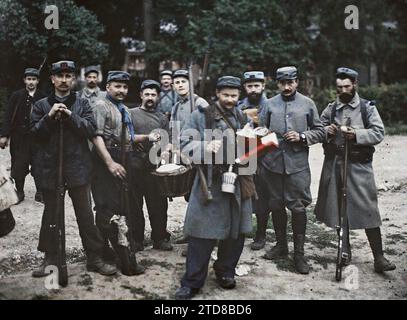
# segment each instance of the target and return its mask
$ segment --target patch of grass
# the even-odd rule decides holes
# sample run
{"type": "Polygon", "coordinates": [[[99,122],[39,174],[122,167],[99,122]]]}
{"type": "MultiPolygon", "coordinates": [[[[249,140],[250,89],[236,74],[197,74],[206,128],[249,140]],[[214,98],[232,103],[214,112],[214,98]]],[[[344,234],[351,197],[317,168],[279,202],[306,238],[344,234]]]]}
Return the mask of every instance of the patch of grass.
{"type": "Polygon", "coordinates": [[[164,261],[158,261],[154,259],[141,259],[139,263],[146,268],[151,266],[156,265],[160,266],[166,269],[170,269],[174,267],[174,265],[170,263],[168,263],[164,261]]]}
{"type": "Polygon", "coordinates": [[[328,264],[334,264],[336,263],[336,259],[334,257],[328,256],[313,255],[311,256],[307,256],[308,259],[313,261],[317,264],[321,265],[324,269],[326,269],[328,268],[328,264]]]}
{"type": "Polygon", "coordinates": [[[81,277],[82,278],[79,282],[78,280],[78,285],[85,286],[91,286],[93,283],[92,278],[89,274],[85,273],[86,274],[82,274],[81,277]]]}
{"type": "Polygon", "coordinates": [[[140,300],[166,300],[166,298],[155,293],[150,292],[146,290],[143,288],[139,288],[125,285],[121,285],[121,287],[128,290],[132,293],[134,298],[137,298],[137,295],[141,295],[143,298],[140,300]]]}
{"type": "Polygon", "coordinates": [[[278,259],[273,261],[275,263],[278,270],[283,271],[295,273],[296,271],[294,266],[294,262],[290,259],[278,259]]]}
{"type": "Polygon", "coordinates": [[[400,234],[391,234],[386,236],[387,239],[392,239],[392,240],[405,242],[407,241],[405,236],[404,236],[400,234]]]}
{"type": "Polygon", "coordinates": [[[407,124],[399,123],[391,123],[393,124],[388,124],[385,129],[386,131],[386,135],[407,135],[407,124]]]}
{"type": "Polygon", "coordinates": [[[389,227],[400,228],[398,229],[402,228],[394,224],[390,224],[389,227]]]}
{"type": "Polygon", "coordinates": [[[386,248],[384,251],[385,254],[390,255],[397,256],[398,254],[398,252],[394,249],[390,248],[386,248]]]}

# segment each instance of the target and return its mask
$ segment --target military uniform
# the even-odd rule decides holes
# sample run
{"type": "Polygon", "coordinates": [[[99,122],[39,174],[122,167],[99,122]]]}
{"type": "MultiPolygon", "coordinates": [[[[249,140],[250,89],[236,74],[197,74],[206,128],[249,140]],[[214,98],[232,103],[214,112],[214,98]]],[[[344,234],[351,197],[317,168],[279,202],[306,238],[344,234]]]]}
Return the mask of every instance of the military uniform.
{"type": "MultiPolygon", "coordinates": [[[[0,131],[0,137],[6,137],[10,138],[11,170],[11,175],[15,181],[20,201],[24,199],[24,188],[25,178],[30,171],[31,165],[31,174],[34,178],[37,191],[36,200],[43,201],[40,195],[39,176],[36,171],[35,163],[36,149],[35,140],[29,135],[30,117],[34,103],[39,100],[45,97],[45,94],[37,89],[32,97],[26,88],[13,92],[7,106],[4,111],[3,121],[3,125],[0,131]]],[[[39,77],[39,70],[27,67],[24,74],[26,76],[32,76],[39,77]]]]}
{"type": "MultiPolygon", "coordinates": [[[[240,183],[236,182],[236,188],[234,194],[226,193],[221,191],[222,173],[228,170],[228,165],[224,156],[224,164],[213,165],[211,171],[205,164],[203,167],[207,173],[207,180],[212,182],[210,188],[214,199],[208,203],[205,202],[200,183],[200,174],[196,175],[193,185],[185,219],[184,232],[188,239],[188,246],[186,266],[186,271],[181,281],[181,288],[177,291],[176,298],[190,298],[194,292],[203,286],[207,275],[208,265],[212,251],[218,240],[218,258],[214,265],[215,272],[218,280],[228,279],[230,288],[234,287],[234,279],[235,269],[243,249],[244,241],[244,235],[252,231],[251,219],[252,207],[251,198],[242,198],[240,183]]],[[[242,112],[237,109],[225,110],[218,104],[218,108],[213,105],[204,108],[200,107],[192,113],[191,117],[182,132],[182,152],[187,155],[192,153],[197,161],[207,159],[203,150],[209,141],[204,141],[204,129],[217,129],[223,132],[230,129],[218,110],[222,110],[224,115],[236,129],[242,128],[244,124],[242,112]],[[190,131],[194,132],[199,131],[201,135],[201,140],[190,140],[190,131]],[[208,117],[212,116],[212,121],[208,121],[208,117]]],[[[240,79],[233,77],[223,77],[218,80],[217,88],[225,87],[240,88],[240,79]]],[[[228,134],[232,134],[229,139],[223,141],[223,148],[224,152],[228,147],[234,148],[235,134],[229,130],[228,134]]]]}
{"type": "MultiPolygon", "coordinates": [[[[128,233],[126,237],[122,232],[123,230],[117,222],[117,218],[124,215],[122,211],[121,201],[122,180],[111,173],[104,162],[100,157],[98,153],[97,148],[93,148],[92,152],[94,168],[94,173],[92,179],[92,192],[96,210],[96,224],[100,230],[105,243],[104,250],[105,256],[110,256],[109,241],[119,259],[122,272],[127,275],[141,274],[144,270],[136,263],[134,266],[131,261],[128,241],[121,242],[119,239],[128,238],[128,233]]],[[[134,136],[134,128],[131,122],[128,107],[119,101],[115,100],[107,94],[105,98],[97,100],[93,113],[96,124],[96,130],[95,135],[102,137],[107,150],[113,160],[118,163],[121,163],[121,153],[123,147],[125,151],[125,163],[122,165],[127,169],[130,153],[132,150],[132,140],[134,136]],[[121,140],[122,130],[122,115],[127,125],[124,146],[121,140]]],[[[127,72],[117,71],[109,71],[107,81],[111,81],[126,82],[130,80],[130,76],[127,72]]],[[[129,172],[126,178],[129,187],[131,184],[131,176],[129,172]]],[[[132,219],[132,225],[134,225],[134,217],[133,213],[128,219],[132,219]]],[[[129,228],[128,220],[125,228],[129,228]]],[[[128,232],[134,232],[134,230],[129,230],[128,232]]]]}
{"type": "MultiPolygon", "coordinates": [[[[380,143],[384,137],[384,126],[375,104],[362,98],[356,92],[353,98],[349,103],[340,102],[339,96],[335,102],[329,104],[321,115],[321,120],[327,131],[328,126],[332,124],[345,124],[346,119],[350,119],[350,125],[355,131],[355,140],[351,144],[348,165],[347,188],[347,198],[345,224],[345,229],[365,229],[370,243],[375,260],[384,262],[380,230],[381,220],[378,207],[377,192],[372,165],[374,146],[380,143]]],[[[339,224],[339,197],[341,193],[342,179],[342,168],[344,164],[344,138],[340,131],[337,131],[335,136],[325,135],[324,140],[325,157],[320,180],[318,198],[315,209],[316,219],[335,229],[339,224]]],[[[346,68],[338,68],[337,73],[338,78],[349,77],[356,80],[358,75],[356,71],[346,68]]],[[[344,248],[350,255],[350,247],[348,243],[348,232],[344,232],[344,248]]],[[[391,270],[389,261],[379,268],[375,265],[375,269],[382,269],[386,265],[391,270]]]]}
{"type": "MultiPolygon", "coordinates": [[[[250,122],[250,126],[254,128],[258,127],[258,118],[266,104],[267,99],[263,91],[258,102],[253,102],[247,97],[240,101],[239,102],[237,108],[243,111],[247,115],[250,122]],[[258,115],[252,115],[254,110],[258,115]]],[[[268,215],[260,215],[256,214],[257,225],[255,238],[251,246],[252,250],[258,250],[262,249],[265,245],[266,232],[268,217],[268,215]]],[[[260,82],[264,83],[265,80],[264,73],[259,71],[250,71],[243,74],[244,79],[244,83],[256,82],[260,82]]],[[[257,190],[263,186],[260,185],[260,181],[256,174],[254,177],[254,181],[256,185],[257,190]]],[[[258,199],[253,199],[253,212],[257,214],[258,199]]],[[[260,165],[262,157],[258,157],[258,166],[260,165]]]]}
{"type": "MultiPolygon", "coordinates": [[[[169,250],[173,248],[168,244],[164,246],[164,242],[168,242],[170,235],[167,231],[167,216],[168,204],[167,197],[160,195],[158,191],[159,189],[158,183],[154,176],[150,173],[156,169],[156,165],[152,164],[149,159],[149,153],[154,143],[148,141],[140,142],[142,148],[137,148],[132,153],[130,164],[132,178],[132,201],[136,202],[133,208],[138,208],[142,209],[144,200],[146,204],[151,226],[151,238],[153,241],[153,247],[159,249],[164,249],[169,250]],[[136,150],[141,149],[144,151],[136,150]]],[[[130,110],[130,116],[135,129],[135,134],[149,135],[154,130],[162,133],[168,133],[169,129],[168,120],[166,116],[155,109],[149,110],[140,107],[130,110]]],[[[134,211],[136,215],[135,222],[135,240],[140,248],[143,246],[145,222],[143,211],[138,209],[134,211]]],[[[146,88],[156,88],[158,93],[160,88],[159,83],[151,80],[147,80],[142,83],[141,91],[146,88]]]]}
{"type": "MultiPolygon", "coordinates": [[[[267,101],[267,98],[263,91],[258,101],[251,101],[247,96],[239,102],[237,108],[241,110],[245,113],[249,113],[251,109],[252,110],[256,109],[258,115],[260,114],[267,101]]],[[[245,72],[243,76],[244,78],[244,83],[256,82],[260,82],[264,83],[265,80],[264,73],[260,71],[251,71],[249,72],[245,72]]],[[[249,117],[252,127],[257,127],[258,124],[249,117]]]]}
{"type": "MultiPolygon", "coordinates": [[[[106,91],[102,91],[98,86],[94,89],[88,88],[89,87],[85,87],[80,91],[78,92],[78,96],[81,98],[88,100],[89,103],[91,107],[95,107],[97,99],[102,99],[106,97],[106,91]]],[[[87,76],[86,75],[92,72],[98,73],[99,75],[99,70],[100,69],[95,66],[89,66],[85,68],[85,77],[87,76]]]]}
{"type": "MultiPolygon", "coordinates": [[[[93,138],[95,131],[95,123],[91,108],[86,100],[78,98],[72,91],[67,97],[58,97],[55,93],[35,103],[31,117],[31,132],[38,140],[39,149],[38,154],[39,163],[38,170],[41,177],[41,186],[43,193],[45,206],[40,231],[38,250],[45,253],[45,262],[38,270],[34,271],[33,276],[42,276],[46,275],[44,268],[47,264],[54,264],[57,252],[57,234],[55,229],[58,169],[59,137],[59,126],[63,124],[63,164],[62,171],[64,183],[73,204],[81,238],[88,260],[87,266],[89,270],[96,271],[96,269],[103,274],[110,275],[116,272],[115,268],[105,265],[101,259],[103,243],[100,233],[95,224],[91,204],[90,186],[92,165],[87,140],[93,138]],[[48,114],[55,103],[63,103],[72,112],[71,116],[59,122],[48,114]]],[[[74,72],[74,63],[70,61],[62,61],[52,64],[53,75],[59,72],[74,72]]]]}
{"type": "MultiPolygon", "coordinates": [[[[324,130],[315,105],[313,101],[296,91],[293,95],[287,97],[280,94],[271,98],[266,104],[260,117],[260,125],[265,126],[270,130],[276,133],[279,141],[279,148],[265,155],[262,160],[258,172],[259,184],[258,193],[259,197],[257,213],[268,217],[271,210],[278,245],[265,254],[265,258],[273,259],[275,248],[285,256],[288,250],[286,236],[287,220],[286,207],[292,212],[292,221],[294,238],[295,256],[303,261],[306,223],[306,208],[312,201],[310,190],[311,177],[308,159],[309,146],[316,143],[320,142],[324,134],[324,130]],[[299,142],[289,142],[284,140],[283,135],[290,131],[297,131],[302,137],[299,142]]],[[[297,79],[297,70],[293,66],[277,69],[277,80],[282,81],[297,79]]],[[[305,267],[302,273],[308,273],[305,267]]]]}
{"type": "MultiPolygon", "coordinates": [[[[170,132],[170,142],[172,142],[172,139],[178,139],[180,133],[183,128],[189,119],[193,111],[200,107],[204,108],[209,105],[207,101],[195,94],[194,97],[194,103],[190,103],[190,95],[188,94],[183,97],[179,96],[178,102],[174,106],[171,113],[170,132]],[[176,136],[173,137],[174,132],[176,136]]],[[[174,72],[173,79],[179,77],[183,77],[189,80],[188,71],[181,69],[174,72]]]]}

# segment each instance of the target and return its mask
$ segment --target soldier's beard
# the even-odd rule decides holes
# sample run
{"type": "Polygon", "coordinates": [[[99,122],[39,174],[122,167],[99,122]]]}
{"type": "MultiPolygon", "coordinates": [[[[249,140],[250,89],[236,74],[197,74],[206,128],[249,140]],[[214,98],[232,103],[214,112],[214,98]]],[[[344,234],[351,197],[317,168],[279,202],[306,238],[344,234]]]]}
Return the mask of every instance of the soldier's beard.
{"type": "Polygon", "coordinates": [[[150,109],[151,110],[155,108],[155,104],[154,101],[150,100],[147,100],[144,105],[144,106],[146,109],[150,109]]]}
{"type": "Polygon", "coordinates": [[[250,103],[254,104],[259,102],[261,98],[262,94],[263,93],[252,93],[248,95],[248,99],[250,103]]]}
{"type": "Polygon", "coordinates": [[[348,103],[354,98],[356,90],[353,88],[351,92],[345,92],[339,93],[339,100],[343,103],[347,104],[348,103]]]}

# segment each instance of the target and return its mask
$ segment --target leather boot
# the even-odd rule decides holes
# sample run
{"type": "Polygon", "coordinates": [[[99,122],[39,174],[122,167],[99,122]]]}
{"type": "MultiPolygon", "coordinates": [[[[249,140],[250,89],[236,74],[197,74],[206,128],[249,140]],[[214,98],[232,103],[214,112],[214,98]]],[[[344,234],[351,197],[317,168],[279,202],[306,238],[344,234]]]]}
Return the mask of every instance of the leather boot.
{"type": "Polygon", "coordinates": [[[268,260],[272,260],[277,259],[286,258],[288,254],[287,233],[286,229],[279,230],[277,229],[275,230],[276,238],[276,245],[268,251],[267,250],[266,254],[262,257],[268,260]]]}
{"type": "Polygon", "coordinates": [[[396,269],[396,265],[392,263],[384,257],[382,246],[382,241],[381,234],[379,226],[378,228],[368,229],[365,230],[374,258],[374,268],[375,272],[380,273],[387,271],[391,271],[396,269]]]}
{"type": "Polygon", "coordinates": [[[120,246],[115,247],[116,253],[118,254],[119,258],[119,263],[120,269],[122,273],[123,274],[127,276],[132,276],[141,274],[145,272],[145,268],[137,263],[136,257],[135,256],[131,256],[131,252],[130,251],[127,247],[122,246],[118,245],[120,246]]]}
{"type": "Polygon", "coordinates": [[[296,271],[300,273],[301,274],[308,274],[309,272],[309,266],[304,256],[304,251],[305,235],[303,234],[294,234],[294,259],[295,267],[296,271]]]}
{"type": "Polygon", "coordinates": [[[46,272],[45,270],[47,267],[48,266],[54,265],[55,267],[57,264],[57,256],[58,255],[54,254],[45,253],[45,256],[43,261],[40,266],[35,269],[32,273],[32,276],[35,277],[43,277],[47,276],[52,273],[50,272],[46,272]]]}
{"type": "Polygon", "coordinates": [[[87,270],[92,272],[96,272],[102,275],[108,276],[113,275],[117,273],[117,268],[104,262],[100,256],[93,255],[89,255],[87,262],[87,270]]]}
{"type": "Polygon", "coordinates": [[[268,214],[266,215],[261,215],[257,214],[256,216],[257,220],[257,228],[255,237],[253,242],[251,245],[251,249],[254,250],[259,250],[263,248],[264,248],[266,241],[266,233],[268,218],[268,214]]]}

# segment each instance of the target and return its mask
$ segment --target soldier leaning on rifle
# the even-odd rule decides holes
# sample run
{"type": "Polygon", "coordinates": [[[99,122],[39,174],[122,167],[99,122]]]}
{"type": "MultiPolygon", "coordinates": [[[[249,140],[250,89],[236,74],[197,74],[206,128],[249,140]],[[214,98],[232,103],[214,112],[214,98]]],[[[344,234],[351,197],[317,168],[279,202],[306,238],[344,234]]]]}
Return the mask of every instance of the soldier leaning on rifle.
{"type": "Polygon", "coordinates": [[[174,106],[178,100],[178,95],[174,89],[172,85],[173,81],[172,77],[173,73],[171,70],[165,70],[160,73],[161,88],[160,92],[156,110],[166,115],[167,119],[170,120],[172,110],[174,106]]]}
{"type": "Polygon", "coordinates": [[[239,78],[228,76],[218,78],[216,94],[218,98],[216,104],[206,107],[200,107],[192,113],[191,117],[182,132],[182,152],[187,155],[191,153],[204,164],[202,166],[213,196],[212,201],[208,202],[201,184],[201,176],[197,174],[194,181],[185,219],[184,232],[188,239],[188,247],[186,263],[186,271],[181,281],[181,286],[175,293],[175,299],[191,299],[204,285],[208,270],[208,266],[212,251],[218,241],[217,259],[213,266],[218,284],[225,289],[232,289],[236,287],[235,274],[235,268],[240,258],[244,246],[245,234],[251,232],[252,228],[251,218],[252,210],[251,198],[256,189],[252,183],[251,188],[244,194],[239,175],[239,180],[235,182],[235,189],[234,193],[221,192],[222,174],[228,170],[227,155],[227,149],[235,151],[236,145],[235,141],[236,137],[234,130],[241,129],[247,121],[242,112],[236,108],[240,92],[241,82],[239,78]],[[205,141],[204,129],[219,130],[224,134],[224,140],[215,140],[205,141]],[[213,169],[209,171],[203,160],[212,157],[219,152],[223,152],[223,163],[211,165],[213,169]],[[200,139],[195,135],[198,130],[200,134],[200,139]],[[191,135],[195,139],[190,139],[191,135]]]}
{"type": "Polygon", "coordinates": [[[76,94],[71,91],[75,75],[75,66],[73,61],[60,61],[52,65],[52,72],[51,79],[54,86],[54,92],[49,96],[35,103],[31,118],[31,132],[38,140],[38,158],[40,164],[38,168],[45,206],[43,214],[39,240],[38,250],[45,253],[45,258],[40,267],[33,272],[33,277],[42,277],[48,274],[45,270],[48,265],[56,265],[57,261],[56,203],[57,195],[58,147],[58,122],[62,120],[64,132],[63,165],[62,169],[66,188],[72,200],[82,242],[87,258],[87,269],[105,275],[112,275],[116,273],[116,268],[103,262],[101,258],[103,243],[101,236],[94,222],[94,218],[91,206],[90,184],[91,176],[91,156],[88,146],[88,140],[95,136],[95,123],[91,108],[85,99],[78,98],[76,94]]]}
{"type": "MultiPolygon", "coordinates": [[[[338,68],[336,75],[337,98],[335,102],[329,104],[322,114],[321,119],[326,131],[326,135],[324,141],[325,157],[320,181],[318,198],[315,210],[316,218],[334,229],[338,224],[339,214],[338,197],[341,192],[341,170],[344,154],[343,150],[344,140],[339,125],[345,124],[347,119],[350,119],[350,132],[346,133],[346,138],[351,144],[348,166],[347,189],[347,204],[346,208],[347,218],[347,224],[346,229],[365,229],[366,234],[374,257],[374,268],[376,272],[392,271],[397,267],[384,258],[380,228],[381,222],[377,201],[377,192],[372,165],[374,146],[382,141],[384,137],[384,125],[374,103],[361,98],[356,91],[358,72],[348,68],[338,68]]],[[[345,232],[343,249],[350,256],[346,264],[350,264],[351,254],[348,232],[345,232]]]]}
{"type": "MultiPolygon", "coordinates": [[[[137,275],[144,272],[144,268],[134,260],[130,259],[131,253],[127,245],[124,245],[118,241],[118,235],[120,231],[119,225],[111,221],[114,216],[125,215],[121,211],[120,194],[122,179],[128,179],[131,185],[130,177],[121,162],[121,152],[123,147],[128,159],[133,147],[133,143],[145,140],[146,136],[135,135],[133,124],[131,120],[128,107],[123,102],[128,93],[128,83],[131,77],[127,72],[119,71],[109,71],[106,86],[107,93],[106,97],[97,101],[93,111],[96,122],[96,136],[93,140],[94,146],[92,155],[95,170],[92,180],[92,192],[96,209],[96,223],[102,234],[105,243],[103,256],[108,260],[115,260],[118,256],[122,272],[128,275],[137,275]],[[122,113],[127,127],[124,144],[122,146],[122,113]],[[113,252],[109,245],[109,241],[114,250],[113,252]],[[127,267],[128,261],[130,265],[127,267]]],[[[126,221],[128,226],[130,221],[126,221]]]]}
{"type": "Polygon", "coordinates": [[[276,77],[279,89],[281,93],[268,100],[260,117],[260,125],[265,126],[270,130],[276,133],[279,140],[279,148],[266,154],[262,160],[257,174],[258,186],[257,190],[259,198],[257,212],[257,216],[262,227],[262,236],[265,237],[265,230],[270,210],[272,214],[272,218],[276,236],[277,244],[265,254],[264,259],[274,259],[287,256],[288,252],[287,239],[287,218],[286,207],[292,212],[292,224],[294,244],[294,255],[295,269],[302,274],[309,274],[309,266],[304,256],[304,246],[307,220],[306,213],[306,208],[312,201],[310,190],[311,176],[308,159],[309,150],[308,146],[320,142],[324,134],[324,129],[321,122],[314,102],[297,91],[298,84],[297,69],[291,66],[278,69],[276,77]]]}
{"type": "Polygon", "coordinates": [[[137,142],[136,151],[133,151],[130,163],[132,179],[132,201],[137,202],[132,206],[136,215],[135,222],[135,239],[138,250],[143,250],[145,221],[142,208],[144,199],[147,209],[151,226],[151,237],[154,249],[169,251],[173,249],[170,241],[170,235],[167,231],[167,214],[168,206],[167,197],[160,195],[157,180],[150,173],[157,167],[150,162],[149,153],[154,141],[159,141],[161,129],[167,133],[169,130],[167,117],[160,112],[156,111],[156,104],[160,90],[160,84],[153,80],[146,80],[142,83],[140,94],[142,101],[141,107],[130,110],[130,116],[135,129],[135,134],[144,137],[144,141],[137,142]]]}
{"type": "Polygon", "coordinates": [[[7,106],[4,111],[3,121],[3,125],[0,131],[0,148],[5,149],[10,141],[11,167],[11,175],[15,182],[18,194],[19,202],[23,201],[25,196],[24,191],[25,178],[30,171],[31,164],[31,173],[34,178],[36,189],[35,200],[42,203],[42,194],[39,187],[38,175],[36,171],[35,160],[36,152],[35,139],[29,135],[30,117],[34,103],[46,96],[42,92],[37,89],[39,81],[39,70],[32,68],[26,68],[24,74],[24,79],[25,88],[17,91],[12,94],[7,106]]]}
{"type": "Polygon", "coordinates": [[[106,92],[101,90],[98,85],[99,68],[95,66],[87,66],[84,71],[86,84],[82,90],[78,92],[78,97],[88,100],[91,107],[94,107],[97,100],[106,97],[106,92]]]}

